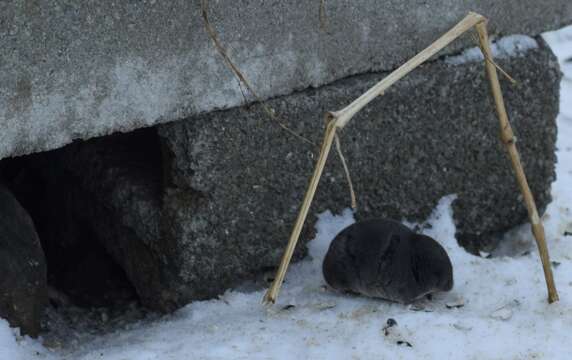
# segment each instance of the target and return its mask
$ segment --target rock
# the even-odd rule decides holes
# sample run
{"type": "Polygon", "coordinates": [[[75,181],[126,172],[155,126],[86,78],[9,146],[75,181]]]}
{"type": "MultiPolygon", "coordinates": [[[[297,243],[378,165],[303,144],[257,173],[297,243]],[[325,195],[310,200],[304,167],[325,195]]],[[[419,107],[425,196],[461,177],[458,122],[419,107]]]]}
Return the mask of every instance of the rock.
{"type": "MultiPolygon", "coordinates": [[[[127,131],[219,109],[240,106],[244,101],[241,88],[208,36],[201,14],[201,0],[173,2],[117,1],[105,0],[89,3],[61,0],[56,3],[4,0],[0,8],[0,110],[0,126],[3,130],[0,146],[0,158],[57,148],[76,140],[127,131]]],[[[570,23],[572,19],[569,0],[523,0],[499,1],[495,0],[391,1],[363,0],[356,2],[325,0],[322,19],[318,0],[289,3],[238,0],[233,2],[209,1],[210,20],[231,57],[263,99],[289,94],[296,90],[320,86],[351,75],[372,71],[387,71],[396,67],[425,47],[463,18],[471,10],[489,17],[491,34],[538,34],[570,23]]],[[[464,36],[449,47],[449,53],[473,44],[470,36],[464,36]]],[[[249,95],[245,102],[255,101],[249,95]]]]}
{"type": "Polygon", "coordinates": [[[11,326],[20,328],[21,333],[35,337],[39,334],[41,327],[41,320],[47,301],[46,263],[40,242],[31,218],[8,189],[0,183],[0,317],[5,318],[11,326]]]}
{"type": "Polygon", "coordinates": [[[397,222],[383,219],[375,219],[352,224],[340,232],[332,241],[323,262],[323,272],[325,281],[334,289],[344,292],[350,292],[407,304],[435,291],[449,291],[453,286],[453,271],[451,261],[441,245],[429,237],[414,233],[405,226],[397,222]]]}

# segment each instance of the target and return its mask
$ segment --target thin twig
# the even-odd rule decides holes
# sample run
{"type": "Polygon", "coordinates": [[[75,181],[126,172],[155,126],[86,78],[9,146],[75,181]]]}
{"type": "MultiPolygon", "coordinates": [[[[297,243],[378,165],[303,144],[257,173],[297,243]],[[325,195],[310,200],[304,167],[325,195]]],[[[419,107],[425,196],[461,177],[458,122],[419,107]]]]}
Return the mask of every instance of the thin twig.
{"type": "MultiPolygon", "coordinates": [[[[229,57],[225,49],[220,42],[217,35],[208,18],[208,0],[202,0],[201,5],[202,15],[206,29],[216,48],[237,79],[238,80],[240,89],[245,98],[241,83],[245,85],[248,90],[255,98],[258,103],[260,103],[266,113],[271,119],[276,121],[282,128],[303,141],[317,147],[317,145],[305,137],[295,132],[285,125],[277,116],[274,111],[261,100],[253,88],[242,73],[229,57]]],[[[343,165],[346,178],[348,179],[349,189],[351,196],[351,206],[354,210],[356,207],[356,201],[350,174],[341,150],[339,150],[338,155],[343,165]]],[[[320,16],[322,16],[322,5],[325,6],[322,0],[322,4],[320,10],[320,16]]]]}
{"type": "Polygon", "coordinates": [[[338,134],[336,132],[335,137],[335,142],[336,150],[341,161],[344,171],[348,185],[350,193],[351,204],[351,208],[355,211],[357,208],[357,202],[355,193],[350,173],[344,156],[341,147],[340,139],[338,134]]]}
{"type": "Polygon", "coordinates": [[[479,47],[484,58],[496,67],[499,72],[508,80],[514,85],[518,82],[512,77],[503,69],[492,59],[492,52],[490,56],[483,50],[483,46],[479,40],[478,36],[471,32],[471,36],[475,42],[476,42],[478,47],[479,47]]]}
{"type": "Polygon", "coordinates": [[[294,131],[287,126],[279,119],[271,108],[262,101],[241,71],[238,68],[231,60],[228,55],[226,50],[220,42],[217,35],[208,18],[208,0],[201,0],[201,11],[206,30],[209,36],[214,43],[215,47],[235,76],[242,82],[258,103],[260,103],[263,109],[271,119],[275,121],[280,127],[292,135],[303,141],[312,145],[317,146],[310,140],[294,131]]]}
{"type": "Polygon", "coordinates": [[[320,0],[319,13],[319,19],[320,29],[321,31],[325,31],[327,26],[327,21],[325,5],[325,0],[320,0]]]}

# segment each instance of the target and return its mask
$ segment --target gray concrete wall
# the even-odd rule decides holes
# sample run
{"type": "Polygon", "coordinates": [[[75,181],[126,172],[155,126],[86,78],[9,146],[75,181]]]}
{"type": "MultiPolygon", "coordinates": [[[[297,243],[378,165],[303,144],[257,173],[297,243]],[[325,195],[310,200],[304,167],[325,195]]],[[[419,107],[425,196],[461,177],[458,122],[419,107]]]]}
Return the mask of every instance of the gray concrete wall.
{"type": "MultiPolygon", "coordinates": [[[[57,148],[77,139],[83,139],[179,119],[215,109],[229,108],[242,104],[244,100],[237,82],[214,49],[204,29],[199,1],[37,1],[7,0],[0,4],[0,158],[57,148]]],[[[320,28],[320,1],[211,1],[209,8],[210,17],[229,53],[264,99],[312,86],[316,87],[353,74],[392,69],[424,47],[458,21],[471,9],[490,17],[493,34],[536,34],[572,22],[572,2],[568,0],[448,0],[435,2],[411,0],[391,1],[362,0],[358,1],[325,0],[325,28],[320,28]]],[[[467,35],[447,51],[456,51],[472,42],[467,35]]]]}
{"type": "MultiPolygon", "coordinates": [[[[56,184],[51,186],[34,186],[32,190],[45,188],[49,195],[32,197],[41,200],[42,220],[54,218],[42,239],[85,249],[85,242],[99,241],[125,271],[146,307],[168,312],[193,300],[211,298],[278,264],[300,206],[316,157],[316,148],[284,136],[283,130],[269,121],[260,104],[200,115],[154,128],[72,144],[56,151],[40,153],[22,160],[21,171],[14,175],[15,194],[29,194],[26,184],[56,184]],[[75,224],[89,224],[91,238],[74,231],[75,224]]],[[[498,139],[498,126],[482,62],[467,61],[451,66],[452,59],[434,61],[418,69],[360,112],[340,134],[358,199],[357,220],[375,217],[424,221],[444,195],[458,194],[453,206],[458,241],[472,252],[489,251],[496,245],[495,236],[528,220],[506,153],[498,139]]],[[[550,200],[550,185],[554,179],[556,124],[560,75],[555,57],[542,41],[526,38],[531,48],[497,62],[520,82],[512,87],[503,78],[506,104],[514,126],[525,171],[541,213],[550,200]]],[[[272,99],[266,103],[282,115],[288,125],[318,144],[325,128],[321,112],[356,97],[388,73],[374,73],[347,78],[322,87],[272,99]]],[[[327,209],[338,212],[349,205],[348,189],[339,159],[331,153],[295,257],[303,255],[305,242],[311,238],[317,214],[327,209]]]]}

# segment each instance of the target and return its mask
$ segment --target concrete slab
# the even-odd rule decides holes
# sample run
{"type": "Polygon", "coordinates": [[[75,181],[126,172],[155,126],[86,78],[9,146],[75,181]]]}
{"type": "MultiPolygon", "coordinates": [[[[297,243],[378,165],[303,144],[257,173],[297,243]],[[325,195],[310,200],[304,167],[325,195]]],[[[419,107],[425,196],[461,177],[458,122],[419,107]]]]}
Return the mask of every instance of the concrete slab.
{"type": "MultiPolygon", "coordinates": [[[[231,108],[253,100],[250,96],[245,100],[236,80],[215,50],[205,31],[198,1],[117,1],[109,0],[82,2],[63,0],[45,2],[37,1],[9,0],[0,4],[0,158],[57,148],[74,140],[127,131],[219,109],[231,108]]],[[[424,47],[473,9],[489,17],[493,34],[536,34],[572,22],[572,3],[568,0],[512,0],[382,1],[368,0],[352,1],[324,0],[324,17],[320,17],[320,1],[240,1],[230,2],[210,1],[209,8],[211,20],[228,52],[264,99],[311,87],[316,87],[353,74],[392,69],[424,47]]],[[[456,51],[470,44],[472,39],[465,37],[448,51],[456,51]]]]}

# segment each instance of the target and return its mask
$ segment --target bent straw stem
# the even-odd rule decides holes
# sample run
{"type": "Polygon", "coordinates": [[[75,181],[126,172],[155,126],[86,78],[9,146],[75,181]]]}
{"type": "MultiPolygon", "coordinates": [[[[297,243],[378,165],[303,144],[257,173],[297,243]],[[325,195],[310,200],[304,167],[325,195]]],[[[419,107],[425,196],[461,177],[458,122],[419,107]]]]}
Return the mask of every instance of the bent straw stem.
{"type": "Polygon", "coordinates": [[[532,228],[532,232],[535,238],[538,248],[544,272],[548,293],[548,302],[553,303],[559,299],[555,285],[545,238],[545,232],[532,194],[528,184],[516,145],[516,141],[508,118],[498,77],[495,64],[488,59],[492,59],[492,52],[489,45],[488,36],[486,28],[486,22],[481,22],[475,26],[479,37],[480,47],[485,59],[485,65],[492,95],[494,100],[496,112],[500,125],[500,132],[501,140],[505,147],[509,155],[516,178],[527,208],[532,228]]]}
{"type": "Polygon", "coordinates": [[[326,113],[327,126],[319,157],[307,190],[299,213],[295,223],[276,275],[272,284],[264,296],[263,302],[268,304],[275,303],[289,264],[315,194],[317,187],[338,128],[342,129],[356,113],[396,82],[449,44],[454,40],[480,22],[486,20],[483,16],[471,11],[466,17],[428,47],[397,69],[343,109],[337,112],[330,112],[326,113]]]}

